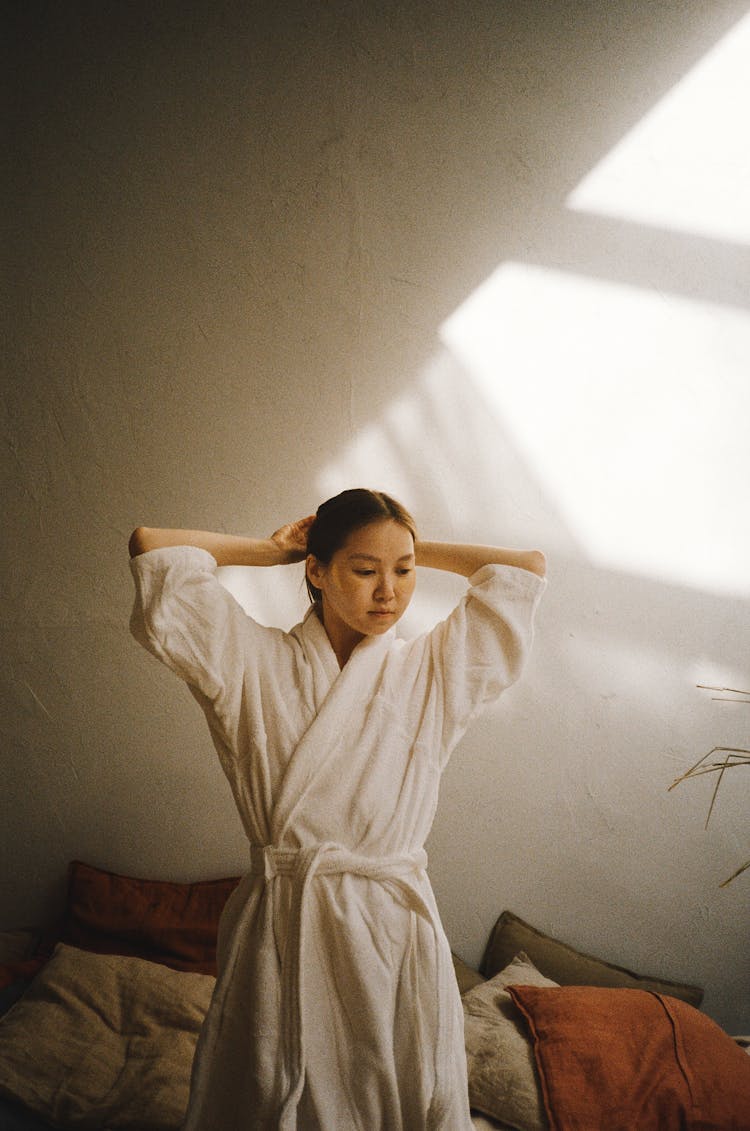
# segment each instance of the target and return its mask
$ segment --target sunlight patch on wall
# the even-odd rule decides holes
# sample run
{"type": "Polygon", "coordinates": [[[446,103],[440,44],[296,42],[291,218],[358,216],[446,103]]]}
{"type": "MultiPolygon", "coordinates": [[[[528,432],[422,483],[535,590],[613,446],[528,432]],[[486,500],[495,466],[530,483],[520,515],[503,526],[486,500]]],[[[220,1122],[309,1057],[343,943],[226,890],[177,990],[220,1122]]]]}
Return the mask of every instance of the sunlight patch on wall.
{"type": "Polygon", "coordinates": [[[750,509],[747,504],[747,439],[750,434],[750,317],[744,312],[510,262],[501,267],[444,324],[440,334],[510,430],[520,450],[590,559],[599,565],[725,593],[750,594],[750,509]]]}
{"type": "Polygon", "coordinates": [[[402,398],[389,407],[387,415],[390,428],[385,427],[385,423],[367,425],[357,433],[356,440],[348,445],[345,451],[322,471],[317,480],[318,492],[321,500],[331,497],[342,490],[353,487],[367,487],[385,490],[406,501],[407,477],[404,459],[400,453],[399,435],[407,446],[416,409],[409,398],[402,398]]]}
{"type": "Polygon", "coordinates": [[[466,487],[456,466],[452,442],[466,422],[456,418],[455,411],[448,421],[443,417],[447,399],[446,380],[453,387],[454,375],[441,373],[444,351],[427,365],[420,381],[413,390],[394,398],[377,418],[364,425],[334,459],[323,468],[316,481],[320,500],[354,486],[371,487],[389,492],[413,510],[418,525],[431,522],[440,503],[450,516],[467,507],[466,487]]]}
{"type": "Polygon", "coordinates": [[[572,209],[619,217],[664,228],[736,242],[750,243],[750,147],[747,143],[747,116],[750,103],[750,16],[746,17],[679,83],[581,182],[566,202],[572,209]]]}

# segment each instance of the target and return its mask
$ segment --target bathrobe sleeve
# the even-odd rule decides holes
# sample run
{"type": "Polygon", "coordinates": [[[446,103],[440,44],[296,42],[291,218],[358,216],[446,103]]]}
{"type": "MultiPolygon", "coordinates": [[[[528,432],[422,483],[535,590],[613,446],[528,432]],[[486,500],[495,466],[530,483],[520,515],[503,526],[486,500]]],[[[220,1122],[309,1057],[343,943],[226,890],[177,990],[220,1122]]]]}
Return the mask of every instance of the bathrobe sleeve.
{"type": "Polygon", "coordinates": [[[130,560],[136,591],[130,631],[144,647],[188,684],[204,708],[212,706],[214,718],[231,730],[239,716],[243,687],[248,679],[261,679],[266,659],[272,661],[282,631],[262,626],[249,617],[235,599],[218,581],[216,561],[210,553],[196,547],[178,546],[149,551],[130,560]]]}
{"type": "Polygon", "coordinates": [[[486,565],[470,577],[467,593],[450,615],[427,635],[428,647],[426,657],[430,670],[431,695],[427,710],[432,713],[436,733],[441,735],[438,747],[442,766],[476,714],[518,679],[532,645],[536,610],[546,587],[546,580],[529,571],[509,566],[486,565]]]}

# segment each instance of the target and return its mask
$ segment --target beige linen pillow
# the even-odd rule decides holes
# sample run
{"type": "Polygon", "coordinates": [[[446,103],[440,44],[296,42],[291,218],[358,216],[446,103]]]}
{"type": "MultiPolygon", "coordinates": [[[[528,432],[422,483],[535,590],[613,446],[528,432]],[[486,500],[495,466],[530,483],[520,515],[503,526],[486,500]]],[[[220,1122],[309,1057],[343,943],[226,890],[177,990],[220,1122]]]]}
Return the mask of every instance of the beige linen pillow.
{"type": "Polygon", "coordinates": [[[465,1036],[468,1067],[470,1105],[474,1109],[520,1131],[547,1131],[548,1125],[543,1104],[532,1044],[525,1021],[506,988],[512,984],[554,987],[558,984],[539,973],[524,953],[520,953],[496,976],[468,991],[463,997],[465,1036]]]}
{"type": "Polygon", "coordinates": [[[523,951],[540,971],[561,985],[586,985],[607,988],[628,988],[648,990],[678,998],[696,1007],[700,1006],[704,991],[699,987],[640,974],[579,951],[531,926],[509,911],[503,911],[495,924],[480,968],[485,977],[489,977],[506,966],[517,953],[523,951]]]}
{"type": "Polygon", "coordinates": [[[210,975],[175,971],[140,958],[95,954],[58,944],[52,957],[17,1004],[0,1020],[0,1094],[18,1101],[59,1126],[85,1129],[138,1127],[142,1131],[171,1131],[180,1127],[186,1110],[195,1044],[216,980],[210,975]]]}

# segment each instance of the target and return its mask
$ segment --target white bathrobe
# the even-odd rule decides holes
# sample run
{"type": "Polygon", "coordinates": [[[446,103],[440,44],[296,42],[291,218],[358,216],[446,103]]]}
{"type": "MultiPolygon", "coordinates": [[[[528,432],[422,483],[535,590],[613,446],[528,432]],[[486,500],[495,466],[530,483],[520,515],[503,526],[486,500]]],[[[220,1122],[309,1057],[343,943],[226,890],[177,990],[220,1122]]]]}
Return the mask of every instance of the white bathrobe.
{"type": "Polygon", "coordinates": [[[477,711],[517,678],[532,639],[534,611],[546,584],[532,573],[511,567],[485,566],[470,579],[470,590],[446,620],[412,642],[396,638],[394,631],[363,639],[341,671],[320,619],[313,610],[290,633],[258,625],[218,582],[214,557],[198,548],[178,547],[147,552],[131,561],[137,590],[132,626],[136,638],[188,683],[203,709],[250,844],[248,871],[228,903],[220,923],[218,985],[199,1040],[186,1131],[471,1131],[461,1009],[451,958],[428,878],[424,845],[435,814],[440,776],[450,753],[477,711]]]}

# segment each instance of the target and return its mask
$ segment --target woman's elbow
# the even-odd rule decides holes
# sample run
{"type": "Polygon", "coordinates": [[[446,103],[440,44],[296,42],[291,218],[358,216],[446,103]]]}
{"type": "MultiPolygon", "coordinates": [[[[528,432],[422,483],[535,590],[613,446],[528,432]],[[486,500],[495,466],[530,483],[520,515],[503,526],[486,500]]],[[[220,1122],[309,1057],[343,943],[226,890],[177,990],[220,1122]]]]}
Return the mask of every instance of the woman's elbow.
{"type": "Polygon", "coordinates": [[[150,547],[148,543],[148,527],[140,526],[134,530],[130,536],[128,546],[131,559],[147,551],[150,547]]]}
{"type": "Polygon", "coordinates": [[[527,552],[527,562],[525,568],[534,573],[538,576],[543,578],[546,574],[546,558],[543,552],[536,550],[527,552]]]}

